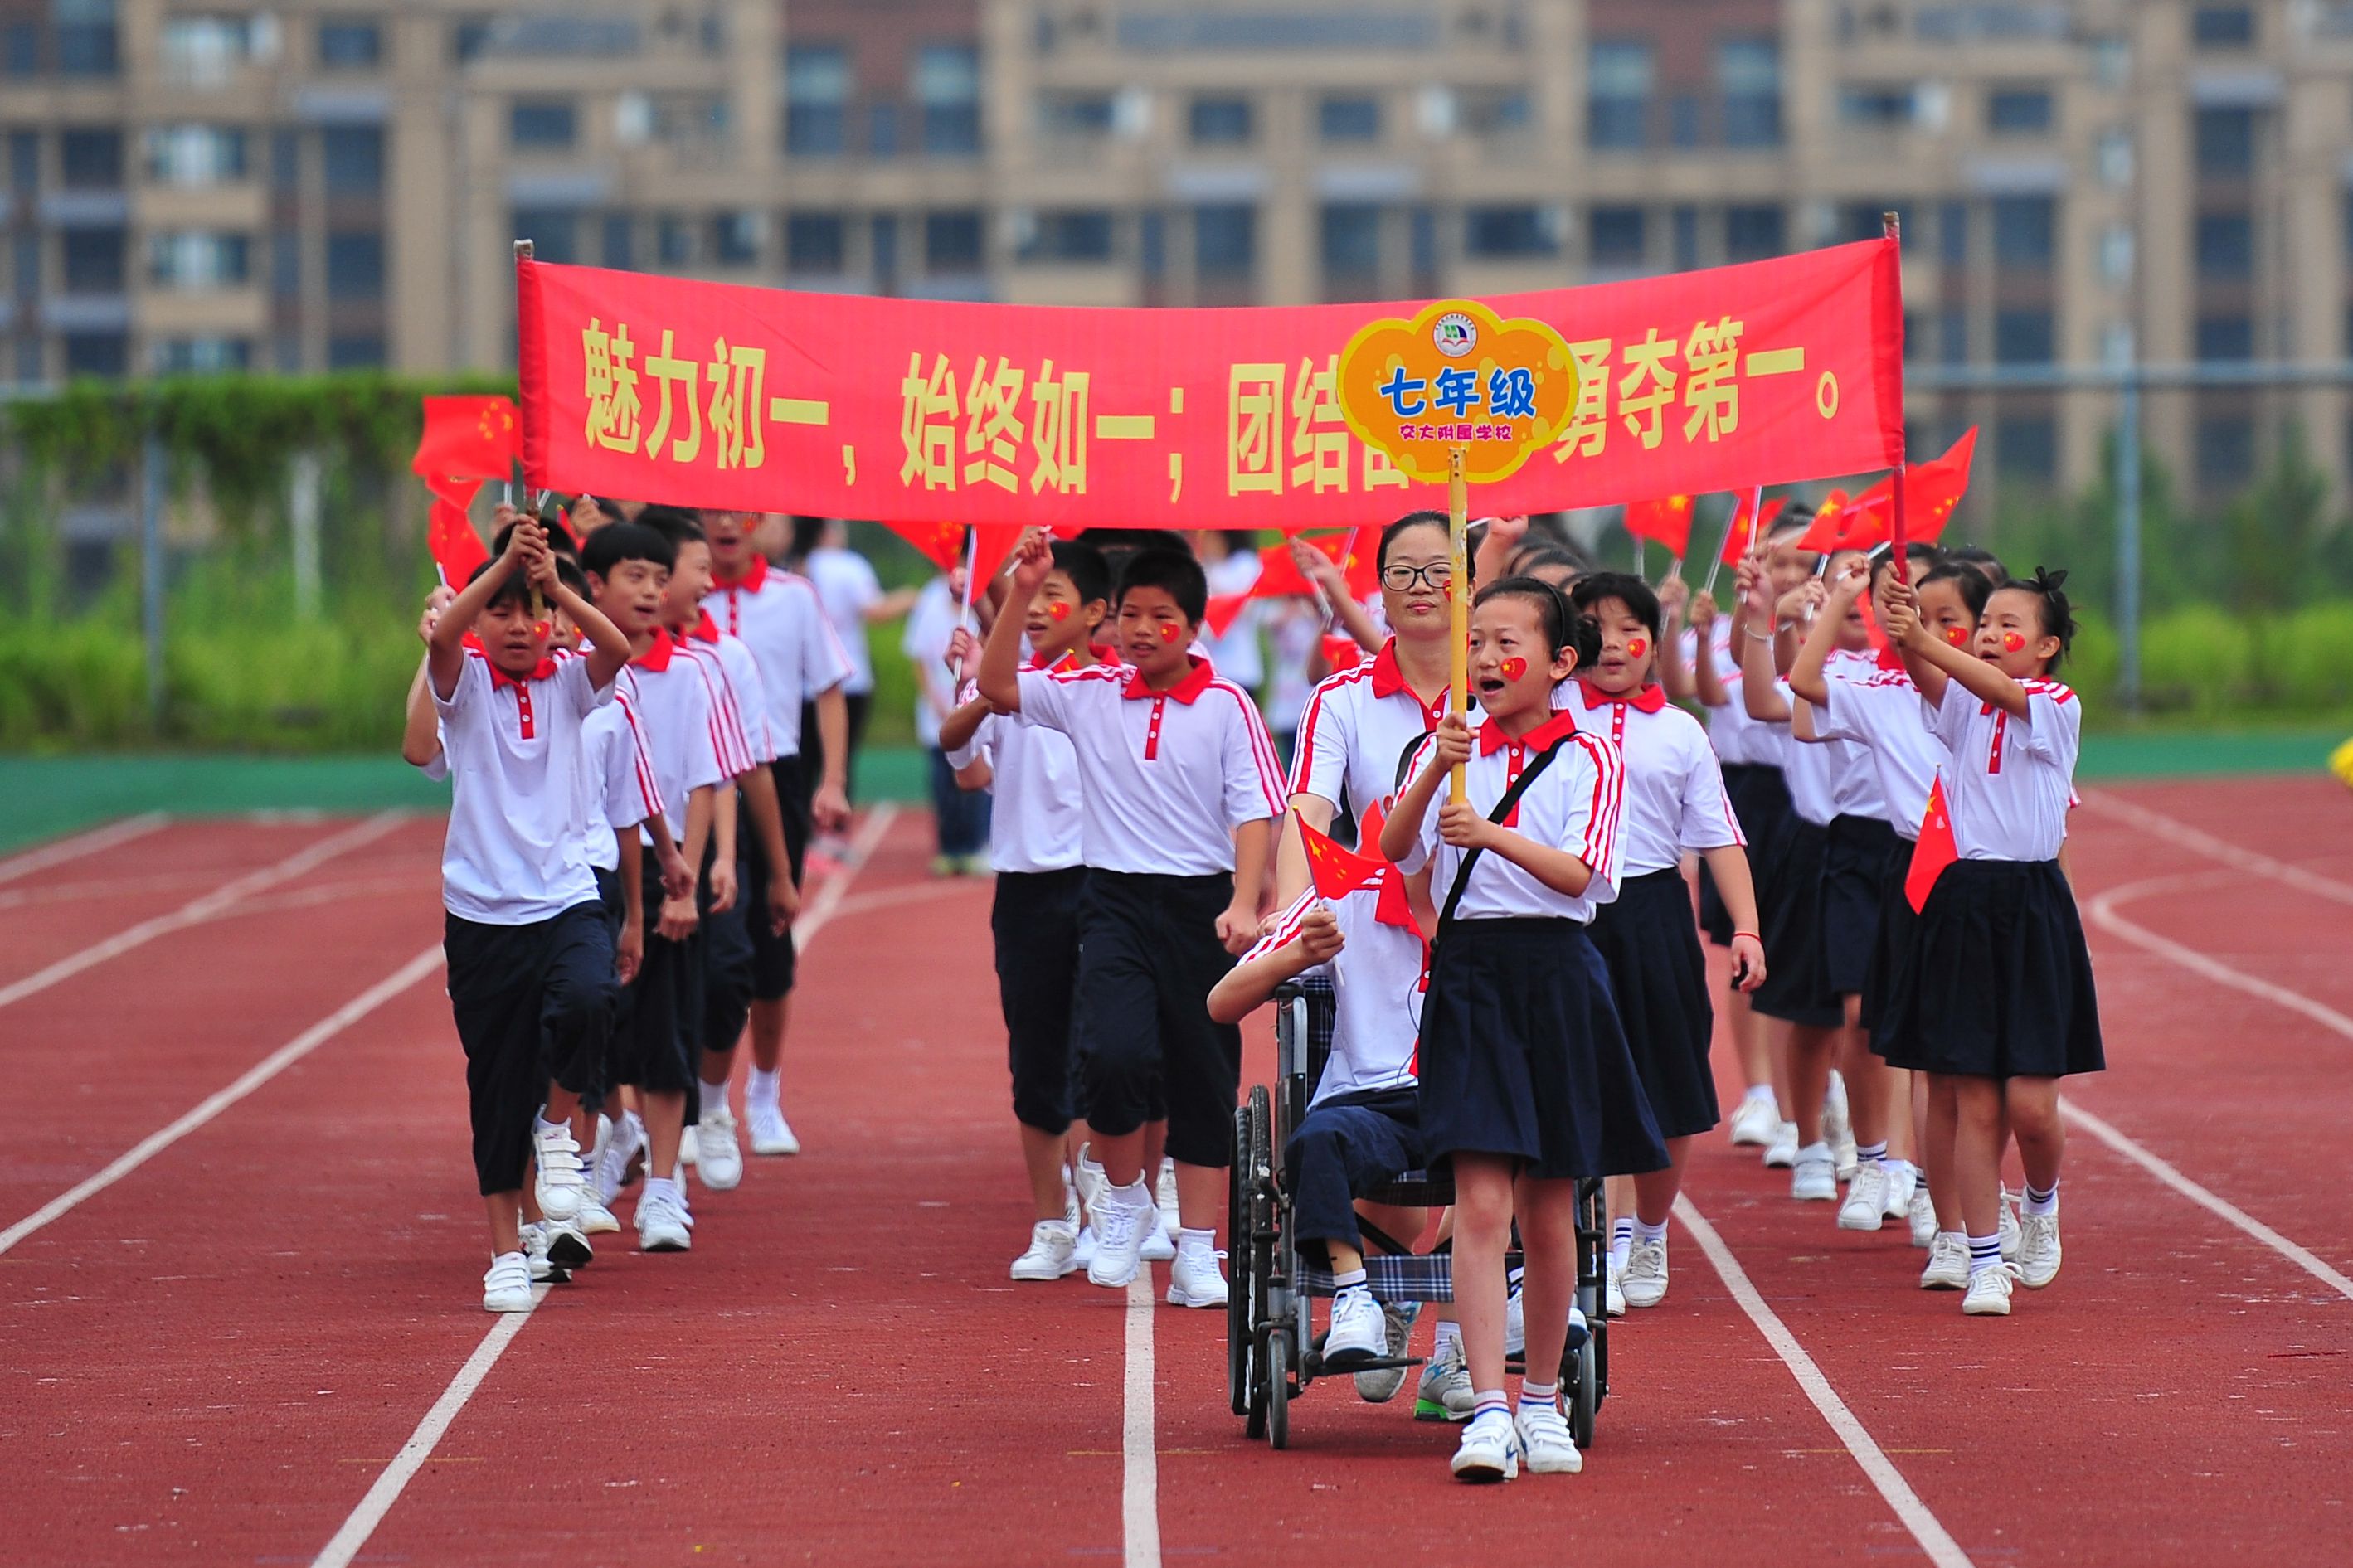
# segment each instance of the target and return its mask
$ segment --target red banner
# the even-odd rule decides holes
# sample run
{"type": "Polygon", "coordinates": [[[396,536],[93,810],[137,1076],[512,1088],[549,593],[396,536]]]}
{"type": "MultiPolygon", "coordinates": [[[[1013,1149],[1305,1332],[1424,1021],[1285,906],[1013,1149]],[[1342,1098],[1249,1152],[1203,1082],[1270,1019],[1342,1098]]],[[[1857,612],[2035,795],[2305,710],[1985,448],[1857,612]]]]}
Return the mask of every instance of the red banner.
{"type": "MultiPolygon", "coordinates": [[[[1335,387],[1339,350],[1368,321],[1415,312],[1396,303],[1222,310],[1071,309],[826,296],[521,260],[517,268],[525,469],[532,486],[712,508],[929,521],[1231,528],[1374,525],[1414,509],[1445,507],[1444,485],[1415,483],[1350,432],[1335,387]]],[[[1507,479],[1480,487],[1478,510],[1508,515],[1891,468],[1902,456],[1901,305],[1895,244],[1883,239],[1697,273],[1493,298],[1496,312],[1556,325],[1579,363],[1578,395],[1561,431],[1507,479]]],[[[1474,432],[1492,388],[1466,374],[1431,415],[1474,432]]]]}

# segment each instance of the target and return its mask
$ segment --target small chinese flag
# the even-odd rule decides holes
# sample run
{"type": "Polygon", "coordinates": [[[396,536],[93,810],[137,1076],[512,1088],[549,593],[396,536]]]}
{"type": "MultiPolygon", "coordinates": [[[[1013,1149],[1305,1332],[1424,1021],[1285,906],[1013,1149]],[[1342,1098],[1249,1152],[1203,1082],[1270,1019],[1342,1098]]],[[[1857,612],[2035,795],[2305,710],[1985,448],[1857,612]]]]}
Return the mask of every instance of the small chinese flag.
{"type": "Polygon", "coordinates": [[[1677,495],[1656,500],[1629,503],[1625,510],[1624,526],[1630,535],[1663,544],[1673,557],[1681,560],[1686,553],[1694,498],[1689,495],[1677,495]]]}
{"type": "Polygon", "coordinates": [[[1938,540],[1968,489],[1978,427],[1971,426],[1947,452],[1936,459],[1906,468],[1906,523],[1909,539],[1931,543],[1938,540]]]}
{"type": "Polygon", "coordinates": [[[463,589],[478,567],[491,556],[464,508],[438,494],[430,508],[427,540],[428,549],[445,584],[453,589],[463,589]]]}
{"type": "MultiPolygon", "coordinates": [[[[1303,821],[1298,824],[1314,885],[1319,898],[1330,902],[1361,890],[1377,891],[1377,919],[1382,922],[1418,930],[1411,913],[1402,872],[1388,861],[1346,849],[1303,821]]],[[[1378,814],[1372,814],[1365,826],[1368,837],[1377,836],[1378,814]]]]}
{"type": "Polygon", "coordinates": [[[1223,638],[1230,629],[1249,603],[1251,595],[1246,592],[1236,594],[1211,596],[1207,600],[1204,624],[1212,637],[1223,638]]]}
{"type": "Polygon", "coordinates": [[[1766,500],[1759,516],[1752,506],[1753,495],[1740,499],[1723,551],[1722,563],[1725,566],[1736,568],[1741,559],[1754,550],[1757,542],[1765,538],[1786,503],[1786,498],[1772,498],[1766,500]]]}
{"type": "MultiPolygon", "coordinates": [[[[1349,592],[1359,599],[1368,599],[1377,592],[1377,531],[1362,530],[1306,540],[1307,543],[1341,564],[1349,592]]],[[[1249,591],[1250,597],[1314,596],[1317,591],[1298,567],[1288,542],[1261,550],[1261,572],[1249,591]]]]}
{"type": "Polygon", "coordinates": [[[1852,500],[1842,491],[1832,490],[1797,547],[1813,552],[1869,549],[1887,539],[1893,479],[1884,479],[1852,500]]]}
{"type": "Polygon", "coordinates": [[[451,477],[473,479],[509,479],[521,455],[520,426],[513,402],[505,396],[424,396],[424,425],[411,469],[429,480],[451,477]]]}
{"type": "Polygon", "coordinates": [[[1934,780],[1906,877],[1905,896],[1915,914],[1922,911],[1941,872],[1959,858],[1940,774],[1934,780]]]}
{"type": "MultiPolygon", "coordinates": [[[[965,525],[944,522],[885,521],[883,525],[906,541],[944,573],[963,566],[966,553],[965,525]]],[[[1020,538],[1024,525],[1017,524],[976,524],[975,570],[979,584],[993,578],[1020,538]]]]}
{"type": "Polygon", "coordinates": [[[1353,637],[1343,635],[1328,635],[1321,637],[1321,649],[1324,663],[1332,672],[1338,673],[1356,668],[1364,659],[1364,652],[1353,637]]]}

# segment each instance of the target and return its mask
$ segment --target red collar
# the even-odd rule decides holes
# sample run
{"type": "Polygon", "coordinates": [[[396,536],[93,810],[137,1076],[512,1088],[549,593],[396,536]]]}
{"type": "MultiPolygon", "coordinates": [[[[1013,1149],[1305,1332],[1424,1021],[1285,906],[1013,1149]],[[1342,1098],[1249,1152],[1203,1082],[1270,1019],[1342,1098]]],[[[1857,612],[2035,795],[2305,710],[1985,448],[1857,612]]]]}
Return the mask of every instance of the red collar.
{"type": "Polygon", "coordinates": [[[706,643],[716,644],[719,640],[720,633],[715,622],[706,608],[699,612],[700,618],[696,626],[687,634],[693,638],[706,643]]]}
{"type": "Polygon", "coordinates": [[[1060,659],[1050,664],[1047,662],[1043,655],[1033,652],[1029,666],[1030,669],[1056,673],[1084,668],[1079,664],[1074,650],[1066,650],[1060,659]]]}
{"type": "Polygon", "coordinates": [[[1405,679],[1396,654],[1396,640],[1393,635],[1383,645],[1372,660],[1371,689],[1376,699],[1384,699],[1402,693],[1413,699],[1421,711],[1425,731],[1433,731],[1447,710],[1449,692],[1443,690],[1432,703],[1423,704],[1405,679]]]}
{"type": "Polygon", "coordinates": [[[751,554],[750,563],[740,577],[733,578],[714,574],[715,588],[731,590],[737,589],[755,593],[760,590],[770,569],[768,560],[755,550],[751,554]]]}
{"type": "Polygon", "coordinates": [[[1574,713],[1568,710],[1559,710],[1545,722],[1514,740],[1493,721],[1482,723],[1478,732],[1480,755],[1490,755],[1508,746],[1524,751],[1541,752],[1564,736],[1574,734],[1577,730],[1574,713]]]}
{"type": "Polygon", "coordinates": [[[527,676],[519,679],[507,673],[495,663],[484,658],[490,672],[493,690],[511,686],[518,687],[548,679],[555,673],[556,661],[552,655],[543,657],[527,676]]]}
{"type": "Polygon", "coordinates": [[[1147,686],[1140,668],[1131,668],[1123,688],[1123,697],[1131,700],[1167,697],[1186,705],[1191,705],[1214,681],[1215,672],[1210,661],[1198,656],[1189,656],[1190,670],[1179,683],[1165,691],[1155,691],[1147,686]]]}
{"type": "Polygon", "coordinates": [[[657,628],[650,647],[644,653],[632,658],[631,664],[653,673],[666,672],[677,647],[667,628],[657,628]]]}
{"type": "Polygon", "coordinates": [[[1580,679],[1578,684],[1584,697],[1584,706],[1588,711],[1612,702],[1631,707],[1641,712],[1654,714],[1662,710],[1666,705],[1666,698],[1662,686],[1654,682],[1643,685],[1633,697],[1621,697],[1604,692],[1589,682],[1580,679]]]}

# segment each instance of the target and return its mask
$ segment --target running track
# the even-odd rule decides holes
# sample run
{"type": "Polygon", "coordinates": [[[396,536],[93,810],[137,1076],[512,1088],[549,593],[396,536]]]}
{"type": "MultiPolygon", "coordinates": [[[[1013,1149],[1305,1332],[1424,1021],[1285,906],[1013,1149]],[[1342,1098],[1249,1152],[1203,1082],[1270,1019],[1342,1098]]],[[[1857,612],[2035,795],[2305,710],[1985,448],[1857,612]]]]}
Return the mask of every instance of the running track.
{"type": "Polygon", "coordinates": [[[2329,780],[2103,789],[2077,816],[2073,859],[2094,934],[2112,1070],[2073,1090],[2064,1275],[2007,1321],[1964,1321],[1951,1294],[1923,1294],[1901,1229],[1856,1237],[1714,1140],[1694,1172],[1667,1306],[1625,1321],[1612,1343],[1618,1381],[1586,1472],[1473,1493],[1445,1477],[1449,1435],[1322,1384],[1293,1408],[1294,1450],[1271,1455],[1224,1411],[1221,1316],[1155,1309],[1080,1283],[1014,1289],[1002,1273],[1027,1225],[1006,1110],[982,886],[927,881],[920,818],[869,820],[864,861],[819,901],[785,1081],[804,1157],[753,1163],[738,1193],[698,1195],[695,1252],[649,1258],[603,1237],[598,1263],[523,1319],[480,1312],[480,1224],[469,1177],[462,1089],[438,974],[437,824],[424,819],[131,824],[0,861],[0,1051],[16,1112],[0,1146],[0,1561],[46,1563],[1355,1562],[1578,1561],[2151,1564],[2343,1561],[2353,1516],[2353,1201],[2340,1157],[2353,1072],[2353,802],[2329,780]]]}

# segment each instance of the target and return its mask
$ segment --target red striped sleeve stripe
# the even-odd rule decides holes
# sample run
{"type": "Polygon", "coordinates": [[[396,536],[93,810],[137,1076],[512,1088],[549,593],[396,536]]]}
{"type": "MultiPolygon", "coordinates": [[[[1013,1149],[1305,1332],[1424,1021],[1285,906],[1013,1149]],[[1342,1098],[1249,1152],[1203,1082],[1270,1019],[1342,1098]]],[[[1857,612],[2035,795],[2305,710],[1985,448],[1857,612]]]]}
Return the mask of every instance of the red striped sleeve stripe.
{"type": "Polygon", "coordinates": [[[1231,694],[1240,709],[1260,777],[1260,785],[1272,816],[1281,816],[1287,808],[1287,797],[1282,792],[1283,775],[1271,739],[1253,702],[1242,689],[1229,681],[1213,680],[1212,688],[1231,694]]]}
{"type": "Polygon", "coordinates": [[[648,816],[666,816],[666,805],[651,767],[649,750],[635,706],[630,700],[617,693],[616,700],[621,706],[629,729],[634,748],[634,763],[642,802],[648,816]]]}
{"type": "Polygon", "coordinates": [[[1288,789],[1291,795],[1313,792],[1313,763],[1316,727],[1320,721],[1326,688],[1332,684],[1329,680],[1318,685],[1312,693],[1303,715],[1294,743],[1296,748],[1288,789]]]}

